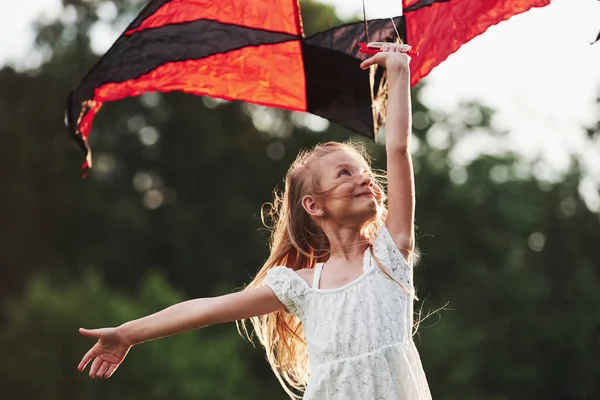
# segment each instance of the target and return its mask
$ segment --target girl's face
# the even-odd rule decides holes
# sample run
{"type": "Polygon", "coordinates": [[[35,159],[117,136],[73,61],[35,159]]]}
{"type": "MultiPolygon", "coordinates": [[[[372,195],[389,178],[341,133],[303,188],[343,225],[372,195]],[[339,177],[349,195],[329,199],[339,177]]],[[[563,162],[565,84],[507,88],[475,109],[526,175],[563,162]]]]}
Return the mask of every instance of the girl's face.
{"type": "Polygon", "coordinates": [[[353,151],[336,151],[321,158],[315,164],[319,185],[319,191],[324,194],[316,196],[316,201],[322,209],[324,218],[328,218],[341,225],[361,225],[376,216],[378,209],[381,204],[382,196],[378,187],[374,184],[372,171],[363,158],[353,151]]]}

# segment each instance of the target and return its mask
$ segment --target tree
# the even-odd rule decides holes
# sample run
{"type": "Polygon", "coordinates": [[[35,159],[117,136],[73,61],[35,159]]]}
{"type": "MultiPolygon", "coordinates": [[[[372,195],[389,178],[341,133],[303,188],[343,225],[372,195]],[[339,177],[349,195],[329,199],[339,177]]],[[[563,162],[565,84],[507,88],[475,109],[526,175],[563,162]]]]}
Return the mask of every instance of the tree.
{"type": "Polygon", "coordinates": [[[482,126],[501,142],[502,134],[489,127],[491,111],[476,105],[464,105],[459,116],[442,116],[429,113],[418,116],[422,109],[416,108],[417,117],[414,132],[419,144],[416,154],[417,213],[416,220],[421,232],[418,244],[422,256],[416,271],[416,279],[425,311],[448,304],[448,311],[443,311],[424,322],[418,333],[423,360],[432,383],[434,398],[449,399],[471,399],[594,398],[600,396],[600,386],[589,377],[598,375],[598,367],[589,354],[600,354],[600,345],[596,339],[600,328],[600,319],[593,310],[600,306],[600,296],[594,288],[599,282],[600,253],[597,245],[600,229],[598,213],[590,211],[578,191],[583,174],[575,158],[571,170],[558,182],[548,182],[535,176],[536,165],[525,161],[515,154],[483,155],[460,167],[451,158],[459,142],[479,133],[482,126]],[[465,115],[480,115],[473,125],[465,115]]]}
{"type": "Polygon", "coordinates": [[[7,361],[0,368],[2,380],[2,397],[14,399],[128,399],[227,399],[258,398],[261,389],[243,357],[243,344],[233,324],[216,335],[206,331],[195,332],[144,344],[134,347],[116,373],[109,380],[89,379],[87,371],[80,373],[76,370],[77,363],[94,342],[78,335],[77,328],[82,325],[94,327],[118,324],[152,313],[184,299],[183,295],[172,288],[161,274],[149,273],[135,292],[126,294],[111,289],[97,274],[91,273],[76,281],[65,281],[40,273],[31,279],[22,297],[14,299],[6,304],[7,321],[0,334],[0,348],[7,361]]]}

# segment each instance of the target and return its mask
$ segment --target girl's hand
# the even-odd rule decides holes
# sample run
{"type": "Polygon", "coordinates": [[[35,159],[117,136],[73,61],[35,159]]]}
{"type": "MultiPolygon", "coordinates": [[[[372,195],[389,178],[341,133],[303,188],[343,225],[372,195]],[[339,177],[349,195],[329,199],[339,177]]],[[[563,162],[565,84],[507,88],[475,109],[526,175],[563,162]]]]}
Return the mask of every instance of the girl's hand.
{"type": "Polygon", "coordinates": [[[132,345],[131,343],[118,328],[106,328],[89,330],[80,327],[79,332],[84,336],[98,339],[98,342],[87,352],[78,365],[78,370],[83,371],[88,363],[93,359],[94,360],[90,368],[89,376],[92,378],[97,377],[104,377],[109,378],[119,366],[124,359],[132,345]]]}
{"type": "Polygon", "coordinates": [[[406,52],[408,51],[408,46],[400,44],[386,44],[381,47],[381,51],[370,58],[361,63],[361,68],[366,69],[373,65],[377,64],[389,70],[403,71],[402,70],[408,71],[411,58],[406,52]]]}

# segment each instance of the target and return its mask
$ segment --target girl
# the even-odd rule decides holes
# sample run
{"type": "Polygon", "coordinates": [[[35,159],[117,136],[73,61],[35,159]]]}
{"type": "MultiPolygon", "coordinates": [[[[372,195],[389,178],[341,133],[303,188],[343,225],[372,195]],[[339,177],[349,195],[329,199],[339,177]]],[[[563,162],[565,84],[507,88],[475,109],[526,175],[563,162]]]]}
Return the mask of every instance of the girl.
{"type": "Polygon", "coordinates": [[[81,335],[99,339],[85,355],[77,368],[82,371],[91,360],[90,377],[111,377],[133,345],[222,322],[250,319],[275,374],[288,394],[294,398],[293,389],[304,391],[305,400],[425,400],[431,397],[418,353],[412,338],[414,292],[411,261],[414,245],[414,185],[409,145],[411,122],[409,58],[403,47],[389,44],[382,51],[360,65],[364,70],[377,63],[387,69],[389,95],[386,128],[387,173],[388,177],[387,210],[382,186],[376,181],[362,149],[351,143],[325,143],[300,154],[287,173],[283,195],[275,198],[273,218],[277,219],[272,234],[270,258],[244,291],[213,298],[196,299],[180,303],[159,312],[114,328],[80,329],[81,335]]]}

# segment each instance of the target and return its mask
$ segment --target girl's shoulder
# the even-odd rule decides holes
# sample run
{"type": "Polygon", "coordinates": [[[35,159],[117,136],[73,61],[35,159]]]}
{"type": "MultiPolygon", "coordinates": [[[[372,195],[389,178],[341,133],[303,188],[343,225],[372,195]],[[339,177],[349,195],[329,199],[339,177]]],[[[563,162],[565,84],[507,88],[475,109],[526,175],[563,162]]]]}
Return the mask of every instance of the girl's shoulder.
{"type": "Polygon", "coordinates": [[[312,287],[312,283],[314,274],[314,269],[310,268],[302,268],[304,269],[296,270],[295,273],[306,282],[309,287],[312,287]]]}
{"type": "Polygon", "coordinates": [[[287,280],[304,281],[308,287],[312,287],[313,272],[315,271],[311,268],[306,268],[298,270],[294,270],[284,265],[280,265],[270,269],[267,274],[268,278],[281,277],[286,277],[287,280]]]}
{"type": "Polygon", "coordinates": [[[286,266],[276,266],[268,270],[265,281],[265,285],[270,287],[283,305],[284,305],[288,312],[298,317],[301,316],[305,307],[306,299],[309,292],[310,285],[306,279],[310,280],[310,269],[296,271],[286,266]]]}

